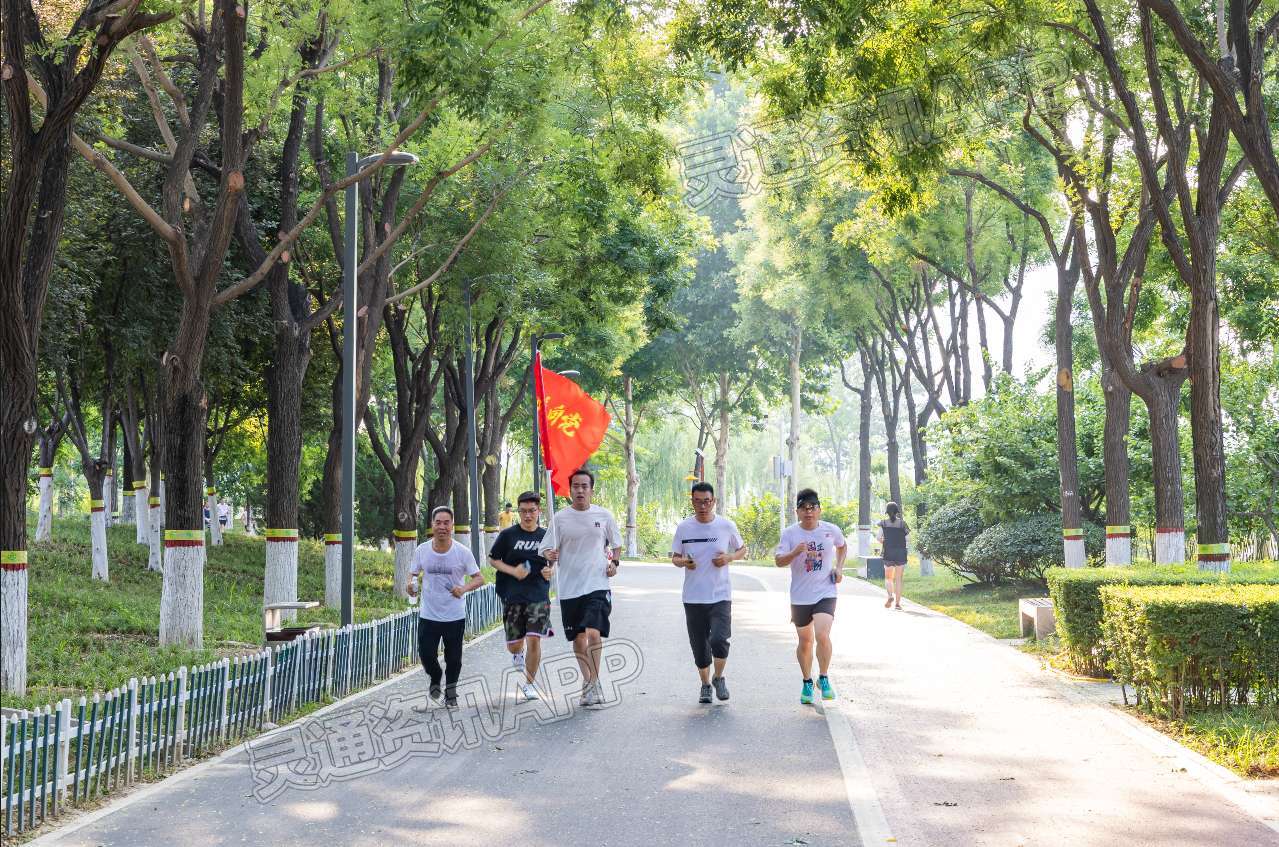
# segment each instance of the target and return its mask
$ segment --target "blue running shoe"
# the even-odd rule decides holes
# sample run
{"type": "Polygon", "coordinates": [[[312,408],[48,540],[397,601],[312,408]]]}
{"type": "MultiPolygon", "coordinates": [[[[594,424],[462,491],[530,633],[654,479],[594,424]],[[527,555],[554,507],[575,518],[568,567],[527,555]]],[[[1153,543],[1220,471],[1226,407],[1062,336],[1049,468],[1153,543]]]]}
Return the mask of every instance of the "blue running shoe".
{"type": "Polygon", "coordinates": [[[804,680],[802,687],[800,700],[801,704],[810,705],[813,703],[814,686],[812,680],[804,680]]]}
{"type": "Polygon", "coordinates": [[[836,693],[827,676],[819,676],[819,687],[820,685],[823,700],[832,700],[836,699],[836,693]]]}

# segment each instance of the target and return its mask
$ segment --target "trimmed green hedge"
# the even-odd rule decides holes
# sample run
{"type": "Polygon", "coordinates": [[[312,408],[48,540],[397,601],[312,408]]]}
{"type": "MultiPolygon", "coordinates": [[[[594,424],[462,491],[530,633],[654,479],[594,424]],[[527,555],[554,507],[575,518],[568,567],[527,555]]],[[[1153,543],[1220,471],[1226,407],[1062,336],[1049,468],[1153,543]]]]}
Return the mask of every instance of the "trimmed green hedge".
{"type": "MultiPolygon", "coordinates": [[[[988,527],[975,537],[962,554],[967,567],[1000,574],[1002,580],[1042,581],[1046,568],[1064,565],[1064,547],[1060,514],[1038,514],[988,527]]],[[[1104,557],[1105,533],[1098,525],[1083,522],[1086,554],[1091,558],[1104,557]]]]}
{"type": "Polygon", "coordinates": [[[1238,565],[1236,571],[1228,574],[1199,571],[1192,566],[1122,567],[1080,568],[1075,569],[1051,568],[1045,572],[1049,593],[1054,603],[1056,629],[1065,650],[1069,664],[1078,672],[1098,676],[1105,674],[1106,658],[1101,629],[1102,607],[1099,590],[1106,585],[1263,584],[1279,584],[1279,566],[1272,564],[1238,565]]]}
{"type": "Polygon", "coordinates": [[[1279,704],[1279,585],[1221,585],[1105,586],[1099,592],[1103,608],[1102,629],[1109,667],[1119,681],[1136,687],[1140,706],[1157,714],[1180,718],[1188,708],[1224,707],[1233,704],[1279,704]]]}

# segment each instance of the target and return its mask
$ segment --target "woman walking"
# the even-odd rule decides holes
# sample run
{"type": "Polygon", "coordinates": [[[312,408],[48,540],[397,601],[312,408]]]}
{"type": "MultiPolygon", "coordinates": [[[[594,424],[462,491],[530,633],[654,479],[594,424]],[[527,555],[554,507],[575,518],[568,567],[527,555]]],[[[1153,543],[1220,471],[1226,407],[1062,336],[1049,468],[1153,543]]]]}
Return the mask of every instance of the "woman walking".
{"type": "Polygon", "coordinates": [[[887,519],[879,522],[879,540],[882,546],[882,555],[885,577],[885,584],[888,596],[884,605],[886,609],[894,605],[896,609],[901,610],[902,583],[907,556],[906,538],[910,531],[909,527],[901,516],[899,504],[890,501],[886,505],[887,519]]]}
{"type": "Polygon", "coordinates": [[[440,506],[432,511],[432,540],[417,546],[410,571],[408,589],[410,596],[418,595],[417,576],[422,575],[418,644],[421,661],[430,681],[430,699],[438,702],[441,695],[441,677],[445,682],[443,693],[445,707],[456,708],[456,684],[460,675],[465,624],[465,594],[482,587],[484,579],[470,550],[453,539],[454,515],[448,506],[440,506]],[[445,667],[442,671],[437,657],[441,640],[444,645],[445,667]]]}

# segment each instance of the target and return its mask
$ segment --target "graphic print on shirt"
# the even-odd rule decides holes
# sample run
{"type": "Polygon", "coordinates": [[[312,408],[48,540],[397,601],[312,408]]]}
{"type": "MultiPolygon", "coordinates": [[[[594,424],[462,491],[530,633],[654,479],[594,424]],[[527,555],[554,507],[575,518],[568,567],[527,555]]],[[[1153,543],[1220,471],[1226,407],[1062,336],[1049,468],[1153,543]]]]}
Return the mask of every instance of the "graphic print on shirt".
{"type": "Polygon", "coordinates": [[[826,549],[832,545],[832,534],[826,531],[821,542],[811,540],[807,541],[807,551],[805,555],[805,573],[821,572],[824,568],[824,556],[826,549]]]}

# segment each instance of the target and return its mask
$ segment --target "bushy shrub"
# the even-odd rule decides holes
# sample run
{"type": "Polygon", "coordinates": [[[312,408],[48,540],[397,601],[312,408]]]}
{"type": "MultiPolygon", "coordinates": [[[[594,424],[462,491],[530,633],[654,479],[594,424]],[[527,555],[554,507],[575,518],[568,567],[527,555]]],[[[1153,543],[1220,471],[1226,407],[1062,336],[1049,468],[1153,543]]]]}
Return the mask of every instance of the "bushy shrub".
{"type": "Polygon", "coordinates": [[[856,501],[851,501],[841,504],[829,504],[823,503],[821,519],[837,526],[847,535],[855,535],[857,527],[858,505],[856,501]]]}
{"type": "Polygon", "coordinates": [[[1252,696],[1260,706],[1279,703],[1279,586],[1251,585],[1105,586],[1099,591],[1103,608],[1102,630],[1111,669],[1119,681],[1136,686],[1140,705],[1164,716],[1183,717],[1187,706],[1202,708],[1247,704],[1252,696]]]}
{"type": "Polygon", "coordinates": [[[1241,567],[1239,573],[1222,574],[1200,571],[1191,566],[1146,567],[1052,568],[1044,573],[1053,602],[1056,627],[1070,665],[1079,672],[1097,676],[1105,673],[1106,657],[1101,625],[1103,610],[1100,591],[1106,585],[1263,584],[1279,585],[1279,568],[1241,567]]]}
{"type": "Polygon", "coordinates": [[[929,556],[936,562],[948,568],[958,576],[969,581],[987,583],[995,581],[992,574],[970,568],[965,560],[965,551],[977,536],[987,527],[977,506],[967,501],[957,501],[945,505],[929,513],[924,524],[919,530],[917,543],[920,551],[929,556]]]}
{"type": "Polygon", "coordinates": [[[767,492],[761,496],[738,507],[728,516],[735,522],[744,541],[748,548],[748,554],[750,559],[769,559],[779,540],[780,534],[780,519],[779,514],[780,502],[775,494],[767,492]]]}
{"type": "MultiPolygon", "coordinates": [[[[964,553],[965,566],[975,572],[992,575],[994,582],[1009,580],[1033,580],[1042,581],[1047,567],[1064,565],[1064,548],[1060,516],[1056,514],[1040,514],[994,525],[984,530],[969,544],[964,553]]],[[[1094,556],[1104,554],[1104,531],[1095,525],[1084,522],[1085,552],[1094,556]]]]}

